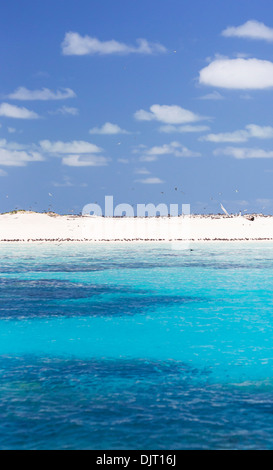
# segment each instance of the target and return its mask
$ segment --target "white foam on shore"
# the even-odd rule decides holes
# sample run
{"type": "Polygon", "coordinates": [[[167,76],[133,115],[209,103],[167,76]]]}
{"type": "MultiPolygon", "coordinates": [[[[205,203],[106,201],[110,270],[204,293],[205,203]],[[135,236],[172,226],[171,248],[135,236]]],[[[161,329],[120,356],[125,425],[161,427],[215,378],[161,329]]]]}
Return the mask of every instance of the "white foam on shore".
{"type": "Polygon", "coordinates": [[[85,216],[62,216],[54,214],[45,214],[29,212],[17,212],[17,213],[0,214],[0,242],[107,242],[122,242],[163,241],[167,242],[186,241],[240,241],[273,240],[273,216],[254,215],[254,221],[244,216],[217,216],[197,215],[174,217],[166,217],[128,218],[85,216]]]}

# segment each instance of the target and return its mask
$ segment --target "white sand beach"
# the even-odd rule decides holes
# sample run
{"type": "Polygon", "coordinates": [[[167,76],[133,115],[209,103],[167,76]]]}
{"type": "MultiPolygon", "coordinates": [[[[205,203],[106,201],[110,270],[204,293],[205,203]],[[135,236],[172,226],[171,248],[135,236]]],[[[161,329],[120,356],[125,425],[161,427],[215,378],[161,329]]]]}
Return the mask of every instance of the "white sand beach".
{"type": "Polygon", "coordinates": [[[133,218],[127,217],[119,218],[115,217],[79,216],[50,214],[19,211],[15,213],[0,214],[0,242],[14,242],[61,241],[65,242],[74,241],[157,241],[170,241],[183,240],[198,241],[273,240],[273,216],[255,215],[251,217],[245,216],[194,215],[177,217],[161,217],[133,218]]]}

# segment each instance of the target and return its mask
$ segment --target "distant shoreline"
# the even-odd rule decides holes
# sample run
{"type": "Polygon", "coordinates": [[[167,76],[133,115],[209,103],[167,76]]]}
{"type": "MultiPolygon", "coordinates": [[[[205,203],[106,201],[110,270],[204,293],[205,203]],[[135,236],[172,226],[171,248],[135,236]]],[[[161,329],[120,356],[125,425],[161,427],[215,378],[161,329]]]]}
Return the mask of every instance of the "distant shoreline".
{"type": "Polygon", "coordinates": [[[60,245],[61,244],[88,244],[119,243],[123,243],[134,244],[141,243],[145,244],[152,243],[180,243],[184,242],[193,243],[211,243],[209,242],[217,243],[217,242],[222,244],[227,243],[239,243],[246,242],[244,243],[259,242],[273,242],[273,238],[256,238],[248,239],[250,238],[237,239],[199,239],[179,240],[175,239],[171,240],[147,239],[106,239],[102,240],[86,239],[32,239],[28,240],[22,239],[0,240],[0,244],[43,244],[47,243],[60,245]]]}
{"type": "Polygon", "coordinates": [[[59,243],[73,242],[77,243],[104,242],[168,242],[172,243],[179,242],[222,242],[235,241],[239,242],[256,241],[273,241],[273,216],[265,216],[261,214],[251,214],[239,216],[215,215],[195,215],[172,217],[108,217],[61,215],[53,213],[41,213],[17,211],[0,215],[0,243],[23,242],[33,243],[37,242],[44,243],[50,242],[59,243]]]}

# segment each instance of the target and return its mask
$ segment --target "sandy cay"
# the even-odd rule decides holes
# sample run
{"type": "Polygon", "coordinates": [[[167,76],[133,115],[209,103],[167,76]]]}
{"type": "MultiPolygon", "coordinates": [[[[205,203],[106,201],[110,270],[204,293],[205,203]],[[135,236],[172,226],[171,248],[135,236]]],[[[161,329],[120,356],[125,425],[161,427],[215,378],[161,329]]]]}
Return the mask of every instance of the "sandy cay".
{"type": "Polygon", "coordinates": [[[17,213],[0,214],[0,242],[10,242],[19,241],[23,242],[48,241],[157,241],[170,241],[183,240],[199,241],[226,240],[230,241],[241,240],[273,240],[273,216],[256,215],[252,217],[248,216],[218,216],[196,215],[176,217],[122,218],[108,218],[92,216],[62,216],[54,214],[45,214],[29,212],[17,212],[17,213]]]}

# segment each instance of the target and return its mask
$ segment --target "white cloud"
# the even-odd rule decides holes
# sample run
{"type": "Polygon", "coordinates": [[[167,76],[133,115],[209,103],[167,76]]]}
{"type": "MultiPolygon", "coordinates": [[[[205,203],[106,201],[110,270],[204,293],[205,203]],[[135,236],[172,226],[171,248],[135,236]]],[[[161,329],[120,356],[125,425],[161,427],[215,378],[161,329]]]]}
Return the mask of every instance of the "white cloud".
{"type": "Polygon", "coordinates": [[[8,96],[9,99],[27,101],[42,100],[40,101],[57,100],[61,100],[71,98],[75,98],[76,96],[75,92],[69,88],[67,88],[54,92],[46,88],[39,90],[29,90],[24,87],[20,87],[8,96]]]}
{"type": "Polygon", "coordinates": [[[225,147],[227,148],[219,149],[216,150],[212,153],[216,156],[222,156],[220,155],[233,157],[237,159],[263,158],[273,158],[273,151],[267,151],[262,149],[252,148],[245,148],[229,147],[225,147]]]}
{"type": "Polygon", "coordinates": [[[0,139],[0,148],[4,148],[8,150],[26,150],[30,147],[22,144],[18,144],[17,142],[9,142],[5,139],[0,139]]]}
{"type": "Polygon", "coordinates": [[[169,144],[165,144],[161,146],[155,146],[150,148],[144,147],[141,149],[133,151],[134,153],[138,152],[142,149],[142,154],[139,159],[139,161],[144,162],[152,162],[157,161],[158,157],[162,155],[172,155],[176,157],[198,157],[202,155],[197,152],[193,152],[183,145],[178,142],[173,141],[169,144]]]}
{"type": "Polygon", "coordinates": [[[267,27],[264,23],[253,20],[250,20],[240,26],[236,27],[229,27],[222,32],[222,35],[226,37],[234,37],[254,39],[261,40],[265,40],[271,42],[273,41],[273,28],[267,27]]]}
{"type": "Polygon", "coordinates": [[[166,133],[193,133],[204,132],[210,130],[210,126],[196,126],[190,125],[180,126],[168,125],[164,125],[166,126],[162,126],[159,128],[159,132],[166,133]]]}
{"type": "Polygon", "coordinates": [[[122,164],[129,164],[129,159],[121,158],[120,157],[117,161],[122,164]]]}
{"type": "Polygon", "coordinates": [[[164,183],[164,181],[157,177],[149,177],[151,178],[140,179],[135,181],[143,184],[160,184],[164,183]]]}
{"type": "Polygon", "coordinates": [[[63,115],[67,115],[76,116],[79,114],[79,110],[77,108],[73,107],[61,106],[63,107],[59,108],[55,111],[49,111],[49,114],[54,115],[59,115],[57,114],[63,115]]]}
{"type": "Polygon", "coordinates": [[[264,89],[273,87],[273,63],[265,60],[259,60],[254,58],[252,59],[234,59],[216,60],[211,63],[200,71],[199,82],[204,85],[230,89],[264,89]]]}
{"type": "Polygon", "coordinates": [[[213,100],[217,101],[225,99],[218,91],[212,91],[214,92],[210,93],[198,98],[198,99],[203,100],[213,100]]]}
{"type": "MultiPolygon", "coordinates": [[[[24,166],[30,162],[44,161],[46,153],[52,156],[61,157],[63,165],[74,167],[88,167],[103,166],[107,165],[110,159],[98,154],[103,150],[90,142],[81,141],[61,142],[63,141],[52,142],[48,140],[40,141],[40,146],[35,145],[33,144],[28,146],[19,144],[15,142],[7,142],[6,139],[0,139],[0,166],[24,166]]],[[[70,185],[69,182],[66,181],[66,186],[70,185]]]]}
{"type": "Polygon", "coordinates": [[[273,138],[273,127],[269,126],[261,126],[253,124],[250,124],[246,126],[246,128],[248,131],[250,136],[253,137],[263,139],[273,138]]]}
{"type": "Polygon", "coordinates": [[[149,155],[162,155],[174,153],[176,151],[177,147],[176,143],[173,143],[169,144],[165,144],[161,146],[155,146],[145,152],[149,155]]]}
{"type": "Polygon", "coordinates": [[[105,166],[108,164],[108,160],[106,157],[94,155],[69,155],[62,158],[62,164],[65,165],[72,167],[92,167],[105,166]]]}
{"type": "Polygon", "coordinates": [[[134,173],[137,174],[142,175],[146,175],[150,174],[150,171],[145,168],[138,168],[136,169],[135,169],[134,173]]]}
{"type": "Polygon", "coordinates": [[[163,45],[156,43],[151,43],[144,39],[137,39],[137,46],[132,46],[116,41],[117,40],[101,41],[96,38],[88,36],[89,35],[83,36],[75,32],[67,32],[65,38],[62,44],[62,53],[65,55],[75,55],[79,56],[88,55],[105,55],[116,54],[120,55],[139,54],[149,55],[159,53],[164,53],[168,50],[163,45]]]}
{"type": "Polygon", "coordinates": [[[15,133],[16,131],[16,129],[11,127],[8,127],[8,132],[11,133],[15,133]]]}
{"type": "Polygon", "coordinates": [[[48,140],[44,140],[39,142],[42,150],[49,153],[56,154],[86,154],[101,153],[102,149],[95,145],[91,143],[83,141],[79,141],[63,142],[62,141],[52,142],[48,140]]]}
{"type": "Polygon", "coordinates": [[[157,156],[155,157],[162,155],[173,155],[177,157],[194,157],[201,156],[201,154],[190,150],[189,149],[178,142],[172,142],[169,144],[165,144],[161,146],[155,146],[145,151],[145,155],[148,156],[157,156]]]}
{"type": "Polygon", "coordinates": [[[129,134],[129,132],[125,130],[120,128],[118,125],[110,123],[111,122],[107,122],[100,128],[96,127],[90,130],[89,132],[90,134],[107,135],[127,134],[129,134]]]}
{"type": "Polygon", "coordinates": [[[199,140],[202,141],[212,142],[216,143],[225,142],[231,142],[236,143],[245,142],[248,140],[249,136],[248,132],[243,130],[239,130],[237,131],[224,133],[214,134],[209,134],[200,138],[199,140]]]}
{"type": "Polygon", "coordinates": [[[8,175],[9,174],[5,171],[1,169],[0,170],[0,177],[4,177],[8,175]]]}
{"type": "Polygon", "coordinates": [[[267,139],[273,138],[273,127],[269,126],[261,126],[253,124],[248,124],[250,125],[245,126],[245,130],[239,130],[232,132],[223,133],[215,134],[209,134],[198,139],[201,141],[205,141],[219,143],[221,142],[226,143],[230,142],[236,143],[245,142],[249,140],[250,138],[267,139]]]}
{"type": "Polygon", "coordinates": [[[44,160],[44,159],[40,153],[29,151],[31,152],[13,150],[9,150],[4,148],[0,148],[0,166],[15,166],[19,167],[26,166],[27,163],[34,162],[39,162],[44,160]]]}
{"type": "Polygon", "coordinates": [[[134,116],[137,120],[144,121],[150,121],[155,120],[167,124],[182,124],[196,122],[205,118],[194,113],[179,106],[175,105],[167,106],[169,105],[159,105],[155,104],[150,107],[150,111],[140,110],[137,111],[134,116]]]}
{"type": "Polygon", "coordinates": [[[11,118],[20,119],[35,119],[39,118],[38,114],[23,107],[20,107],[6,103],[2,103],[0,106],[0,116],[11,118]]]}
{"type": "Polygon", "coordinates": [[[79,141],[63,142],[62,141],[52,142],[48,140],[43,140],[45,141],[40,141],[40,147],[45,153],[49,153],[57,156],[62,157],[62,164],[67,166],[74,167],[87,167],[104,166],[108,164],[109,159],[104,156],[96,155],[98,153],[102,152],[102,149],[95,145],[91,143],[83,141],[79,141]]]}

